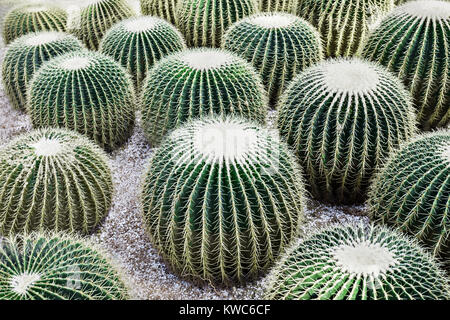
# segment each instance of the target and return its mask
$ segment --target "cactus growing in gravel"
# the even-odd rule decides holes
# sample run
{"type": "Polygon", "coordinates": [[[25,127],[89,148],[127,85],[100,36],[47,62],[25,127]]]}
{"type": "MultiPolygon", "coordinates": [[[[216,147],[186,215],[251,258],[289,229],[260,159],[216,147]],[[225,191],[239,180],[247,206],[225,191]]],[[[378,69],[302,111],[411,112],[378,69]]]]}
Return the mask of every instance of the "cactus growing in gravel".
{"type": "Polygon", "coordinates": [[[450,131],[437,131],[437,132],[418,137],[412,142],[406,145],[399,151],[394,153],[383,169],[378,174],[373,184],[369,200],[370,215],[377,221],[394,226],[414,236],[432,249],[434,255],[440,256],[450,265],[450,151],[450,131]]]}
{"type": "Polygon", "coordinates": [[[222,121],[213,117],[188,123],[169,134],[150,161],[143,185],[142,202],[144,220],[152,241],[175,271],[194,280],[205,280],[226,285],[253,279],[266,271],[284,248],[297,233],[303,214],[303,185],[298,165],[285,144],[271,131],[239,118],[228,118],[222,121]]]}
{"type": "Polygon", "coordinates": [[[3,24],[3,38],[6,44],[8,44],[17,38],[29,33],[43,31],[57,31],[62,32],[66,31],[67,14],[63,9],[44,3],[36,3],[32,4],[28,4],[19,6],[12,9],[5,17],[3,24]]]}
{"type": "Polygon", "coordinates": [[[410,102],[410,97],[399,80],[379,66],[359,59],[339,59],[323,62],[301,73],[294,79],[281,98],[278,119],[278,127],[281,133],[295,150],[305,171],[313,196],[326,201],[337,203],[356,203],[364,200],[369,181],[378,167],[391,151],[415,133],[415,125],[414,110],[410,102]]]}
{"type": "Polygon", "coordinates": [[[166,133],[182,123],[194,118],[215,114],[224,115],[232,114],[241,116],[264,123],[267,111],[267,99],[260,77],[252,67],[241,58],[229,52],[217,49],[206,49],[192,49],[174,54],[162,60],[151,70],[144,84],[141,98],[143,126],[147,138],[153,145],[157,145],[166,133]]]}
{"type": "Polygon", "coordinates": [[[260,11],[265,12],[290,12],[295,11],[298,5],[298,0],[259,0],[259,7],[260,11]]]}
{"type": "Polygon", "coordinates": [[[146,15],[157,16],[162,18],[173,24],[177,23],[176,22],[176,12],[177,0],[140,0],[140,5],[142,14],[146,15]]]}
{"type": "Polygon", "coordinates": [[[34,74],[41,66],[45,62],[56,56],[72,51],[80,50],[83,48],[81,42],[73,36],[60,32],[50,32],[30,33],[19,38],[9,45],[2,66],[2,78],[5,90],[14,107],[21,110],[25,110],[26,96],[28,85],[34,74]]]}
{"type": "Polygon", "coordinates": [[[378,226],[344,225],[329,227],[317,232],[290,249],[271,274],[266,292],[266,299],[295,300],[308,300],[312,299],[329,300],[333,299],[364,300],[445,300],[450,298],[448,283],[445,275],[433,258],[415,242],[403,235],[387,228],[378,226]]]}
{"type": "Polygon", "coordinates": [[[438,127],[447,127],[450,122],[450,2],[442,1],[411,1],[397,8],[385,18],[372,33],[364,47],[363,56],[368,59],[375,61],[385,66],[402,80],[412,94],[418,113],[418,120],[423,130],[427,130],[438,127]]]}
{"type": "Polygon", "coordinates": [[[270,105],[274,107],[285,87],[299,71],[303,70],[321,60],[323,56],[320,34],[306,21],[296,16],[284,13],[261,13],[242,19],[229,28],[224,37],[224,48],[236,53],[248,60],[260,73],[270,98],[270,105]]]}
{"type": "Polygon", "coordinates": [[[148,70],[152,67],[154,63],[163,57],[173,52],[180,51],[185,48],[184,39],[177,29],[163,19],[147,16],[143,16],[126,20],[117,24],[109,30],[103,39],[100,45],[100,52],[110,56],[120,63],[127,69],[129,73],[133,76],[136,88],[140,88],[148,70]]]}
{"type": "Polygon", "coordinates": [[[325,53],[327,57],[345,57],[352,56],[360,50],[362,44],[369,32],[369,26],[384,13],[392,9],[393,5],[393,0],[300,0],[296,10],[293,10],[294,13],[312,23],[319,31],[323,37],[325,49],[325,53]]]}
{"type": "Polygon", "coordinates": [[[84,136],[72,131],[48,128],[31,132],[15,139],[2,149],[0,160],[0,234],[7,235],[23,232],[54,230],[55,231],[71,231],[88,234],[99,224],[109,211],[112,194],[112,180],[107,157],[101,149],[84,136]]]}
{"type": "Polygon", "coordinates": [[[3,239],[0,243],[0,300],[116,300],[127,299],[128,295],[126,287],[119,273],[109,260],[102,252],[89,242],[71,236],[59,234],[43,235],[39,233],[30,235],[3,239]]]}
{"type": "Polygon", "coordinates": [[[123,144],[131,134],[134,123],[135,97],[133,85],[131,78],[128,74],[119,64],[103,54],[86,51],[77,51],[58,56],[41,67],[32,80],[27,95],[27,107],[34,128],[50,127],[65,127],[87,135],[108,151],[110,151],[123,144]]]}
{"type": "Polygon", "coordinates": [[[222,37],[226,30],[230,25],[246,16],[256,13],[258,10],[258,4],[256,0],[178,0],[177,13],[177,27],[185,37],[189,47],[221,47],[222,37]]]}

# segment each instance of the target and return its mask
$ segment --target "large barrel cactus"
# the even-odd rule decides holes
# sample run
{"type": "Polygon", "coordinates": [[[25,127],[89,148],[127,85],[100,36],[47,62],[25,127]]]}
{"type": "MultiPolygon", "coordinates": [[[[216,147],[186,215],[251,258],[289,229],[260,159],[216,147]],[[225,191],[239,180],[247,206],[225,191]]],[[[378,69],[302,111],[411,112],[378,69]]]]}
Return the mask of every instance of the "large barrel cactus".
{"type": "Polygon", "coordinates": [[[131,134],[135,119],[135,97],[133,85],[131,78],[128,74],[119,64],[103,54],[86,51],[78,51],[65,54],[53,59],[40,68],[31,82],[27,96],[28,102],[27,108],[34,128],[49,127],[65,127],[87,135],[108,151],[112,150],[124,143],[131,134]]]}
{"type": "Polygon", "coordinates": [[[142,192],[142,206],[145,223],[152,241],[175,271],[193,280],[205,280],[218,284],[230,284],[253,279],[265,272],[290,241],[296,236],[303,214],[303,186],[300,172],[294,157],[283,142],[279,140],[277,134],[242,119],[230,118],[223,120],[210,118],[191,122],[172,132],[165,140],[152,158],[146,174],[142,192]]]}
{"type": "Polygon", "coordinates": [[[322,59],[322,47],[320,35],[309,23],[302,19],[293,15],[285,13],[261,13],[242,19],[229,28],[224,37],[224,48],[236,53],[245,58],[259,71],[269,95],[271,107],[275,107],[279,96],[284,90],[286,86],[298,72],[303,70],[322,59]]]}
{"type": "Polygon", "coordinates": [[[176,22],[176,12],[177,0],[140,0],[140,5],[142,14],[146,15],[157,16],[162,18],[173,24],[177,23],[176,22]]]}
{"type": "Polygon", "coordinates": [[[47,32],[30,33],[19,38],[9,45],[6,52],[2,67],[2,78],[6,94],[7,94],[14,107],[21,110],[25,110],[27,88],[33,76],[43,63],[59,55],[73,51],[81,50],[83,47],[80,41],[73,36],[60,32],[53,32],[49,31],[47,32]]]}
{"type": "Polygon", "coordinates": [[[382,68],[372,63],[357,59],[340,59],[323,62],[303,72],[296,77],[281,98],[278,125],[281,133],[296,151],[309,182],[311,192],[315,198],[330,202],[351,204],[365,200],[367,187],[375,171],[392,150],[414,134],[415,130],[414,110],[410,102],[410,95],[403,87],[400,81],[382,68]]]}
{"type": "Polygon", "coordinates": [[[310,300],[314,299],[329,300],[448,300],[450,296],[447,278],[434,259],[415,242],[396,231],[380,226],[343,225],[329,227],[317,232],[290,249],[271,274],[266,293],[266,299],[291,300],[310,300]]]}
{"type": "Polygon", "coordinates": [[[162,60],[150,71],[142,91],[142,115],[144,131],[148,139],[153,145],[157,145],[165,134],[170,130],[188,120],[213,114],[225,115],[232,114],[241,116],[264,123],[267,111],[267,98],[260,77],[250,65],[241,58],[229,52],[217,49],[191,49],[170,56],[162,60]]]}
{"type": "Polygon", "coordinates": [[[293,12],[311,22],[319,31],[324,39],[325,51],[326,56],[331,57],[347,57],[358,53],[363,43],[369,32],[369,26],[379,18],[384,13],[392,9],[393,5],[393,0],[299,0],[297,8],[293,12]]]}
{"type": "Polygon", "coordinates": [[[34,32],[45,31],[57,31],[62,32],[66,31],[67,17],[67,13],[61,8],[43,2],[41,3],[31,3],[25,4],[15,7],[5,15],[3,26],[3,38],[5,43],[8,44],[14,40],[26,34],[34,32]]]}
{"type": "Polygon", "coordinates": [[[263,12],[291,12],[295,11],[298,5],[298,0],[258,0],[259,4],[259,10],[263,12]]]}
{"type": "Polygon", "coordinates": [[[258,4],[256,0],[178,0],[177,13],[177,26],[185,37],[189,47],[221,47],[222,37],[226,30],[230,25],[246,16],[256,13],[258,9],[258,4]]]}
{"type": "Polygon", "coordinates": [[[170,53],[183,50],[185,46],[183,37],[176,28],[164,20],[159,18],[148,16],[141,16],[120,22],[110,29],[104,37],[100,45],[100,52],[112,57],[124,67],[126,68],[133,77],[136,87],[140,89],[148,70],[152,67],[154,63],[170,53]]]}
{"type": "Polygon", "coordinates": [[[371,34],[363,50],[363,57],[375,61],[385,66],[402,80],[412,94],[418,114],[418,120],[422,129],[427,130],[438,127],[447,127],[450,122],[450,1],[411,1],[397,8],[385,18],[371,34]]]}
{"type": "Polygon", "coordinates": [[[414,236],[428,246],[436,256],[442,257],[450,268],[450,130],[420,136],[397,152],[393,153],[390,159],[375,179],[369,199],[370,214],[377,221],[394,226],[414,236]]]}
{"type": "Polygon", "coordinates": [[[60,234],[45,235],[41,234],[33,234],[25,236],[6,238],[0,241],[0,300],[120,300],[128,298],[127,289],[120,275],[119,271],[102,251],[89,242],[71,236],[60,234]]]}
{"type": "Polygon", "coordinates": [[[70,231],[86,234],[90,233],[99,224],[109,211],[112,197],[112,180],[107,158],[103,151],[88,139],[80,134],[66,130],[48,128],[32,132],[16,138],[1,150],[0,155],[0,234],[7,235],[23,232],[27,233],[33,231],[70,231]]]}

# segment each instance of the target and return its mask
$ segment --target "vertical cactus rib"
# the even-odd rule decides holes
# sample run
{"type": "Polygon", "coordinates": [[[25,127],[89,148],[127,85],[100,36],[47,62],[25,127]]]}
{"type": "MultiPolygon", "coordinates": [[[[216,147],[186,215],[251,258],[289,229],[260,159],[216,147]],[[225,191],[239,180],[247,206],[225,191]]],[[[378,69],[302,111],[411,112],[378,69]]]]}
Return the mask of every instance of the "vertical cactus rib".
{"type": "Polygon", "coordinates": [[[162,18],[175,25],[177,17],[176,12],[177,4],[178,0],[140,0],[140,5],[142,14],[145,15],[156,16],[162,18]]]}

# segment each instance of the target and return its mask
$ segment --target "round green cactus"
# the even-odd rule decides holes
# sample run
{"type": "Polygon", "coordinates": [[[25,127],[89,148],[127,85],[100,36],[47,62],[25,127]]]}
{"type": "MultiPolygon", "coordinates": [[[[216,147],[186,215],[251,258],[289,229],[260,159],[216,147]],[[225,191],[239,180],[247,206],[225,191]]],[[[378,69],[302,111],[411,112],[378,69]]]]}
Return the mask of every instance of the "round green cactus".
{"type": "Polygon", "coordinates": [[[66,31],[67,17],[67,13],[61,8],[45,3],[32,3],[19,6],[12,9],[5,17],[3,24],[3,38],[5,43],[8,44],[14,40],[26,34],[34,32],[45,31],[55,31],[62,32],[66,31]]]}
{"type": "Polygon", "coordinates": [[[297,9],[293,12],[311,22],[319,31],[324,39],[325,53],[327,57],[347,57],[359,52],[362,45],[369,32],[369,26],[384,13],[392,9],[393,5],[393,0],[300,0],[297,9]]]}
{"type": "Polygon", "coordinates": [[[309,182],[311,192],[315,198],[330,202],[350,204],[360,202],[365,199],[369,182],[375,171],[392,150],[415,133],[415,117],[409,94],[403,87],[400,81],[380,66],[358,59],[337,59],[323,62],[303,72],[296,77],[281,98],[278,125],[281,133],[296,151],[309,182]]]}
{"type": "Polygon", "coordinates": [[[109,30],[103,39],[100,45],[100,52],[112,57],[124,67],[126,68],[133,77],[136,88],[140,89],[147,72],[153,65],[157,61],[169,54],[185,49],[184,39],[177,29],[163,19],[149,16],[142,16],[123,21],[117,24],[109,30]]]}
{"type": "Polygon", "coordinates": [[[395,231],[379,226],[344,225],[328,227],[314,234],[290,249],[271,274],[266,293],[266,299],[289,300],[334,300],[445,300],[450,298],[448,280],[436,261],[414,241],[395,231]]]}
{"type": "Polygon", "coordinates": [[[176,24],[176,12],[177,0],[140,0],[140,5],[142,14],[146,15],[157,16],[162,18],[173,24],[176,24]]]}
{"type": "Polygon", "coordinates": [[[185,37],[189,47],[221,47],[222,37],[228,27],[244,17],[258,12],[258,4],[256,0],[179,0],[177,8],[177,27],[185,37]]]}
{"type": "Polygon", "coordinates": [[[108,151],[112,150],[123,144],[131,134],[135,119],[135,97],[133,85],[131,78],[126,71],[119,64],[103,54],[86,51],[72,52],[56,57],[41,67],[32,80],[27,95],[27,108],[34,128],[52,127],[65,127],[87,135],[108,151]]]}
{"type": "Polygon", "coordinates": [[[285,88],[297,73],[321,60],[323,56],[320,34],[306,21],[293,15],[285,13],[259,13],[242,19],[229,28],[224,37],[224,48],[236,53],[251,63],[261,74],[265,87],[269,93],[270,105],[275,108],[278,98],[285,88]]]}
{"type": "Polygon", "coordinates": [[[91,243],[71,236],[60,234],[45,235],[41,234],[30,235],[3,239],[0,242],[0,300],[120,300],[128,298],[127,289],[118,271],[104,254],[91,243]]]}
{"type": "Polygon", "coordinates": [[[259,0],[259,10],[263,12],[290,12],[295,11],[298,5],[298,0],[259,0]]]}
{"type": "Polygon", "coordinates": [[[65,53],[82,49],[83,47],[80,41],[73,36],[61,32],[43,31],[45,32],[32,33],[22,36],[9,45],[3,61],[2,70],[2,78],[5,90],[14,107],[21,110],[25,110],[27,88],[33,76],[43,63],[55,57],[65,53]]]}
{"type": "Polygon", "coordinates": [[[450,266],[450,154],[450,130],[420,136],[410,143],[402,147],[400,151],[394,153],[374,181],[368,202],[371,216],[377,221],[394,226],[414,236],[432,249],[434,255],[439,256],[450,266]]]}
{"type": "Polygon", "coordinates": [[[450,122],[450,2],[442,1],[411,1],[397,8],[385,18],[372,33],[364,47],[363,56],[368,59],[379,63],[385,66],[402,80],[412,94],[418,113],[418,120],[422,129],[427,130],[439,127],[447,127],[450,122]]]}
{"type": "Polygon", "coordinates": [[[280,253],[297,234],[303,215],[303,185],[300,171],[293,156],[286,145],[278,139],[278,135],[257,125],[239,118],[228,118],[224,120],[208,118],[188,123],[168,135],[151,160],[143,185],[142,202],[144,220],[152,241],[175,271],[188,278],[226,285],[253,279],[267,270],[280,253]]]}
{"type": "Polygon", "coordinates": [[[7,235],[18,233],[27,233],[33,231],[70,231],[86,234],[90,233],[102,220],[110,209],[112,194],[112,179],[107,158],[103,151],[85,137],[75,132],[61,129],[48,128],[31,132],[15,139],[2,149],[0,157],[0,234],[7,235]]]}
{"type": "Polygon", "coordinates": [[[79,15],[75,24],[72,28],[72,32],[85,43],[88,48],[92,50],[97,50],[101,40],[107,31],[109,29],[115,24],[122,20],[129,18],[136,14],[126,0],[87,0],[84,5],[80,10],[79,15]]]}
{"type": "Polygon", "coordinates": [[[254,69],[243,59],[227,51],[216,49],[192,49],[174,54],[162,60],[150,71],[143,89],[141,98],[143,127],[148,140],[156,146],[168,131],[191,119],[214,114],[225,116],[230,114],[242,116],[261,123],[265,122],[267,111],[267,99],[261,79],[254,69]]]}

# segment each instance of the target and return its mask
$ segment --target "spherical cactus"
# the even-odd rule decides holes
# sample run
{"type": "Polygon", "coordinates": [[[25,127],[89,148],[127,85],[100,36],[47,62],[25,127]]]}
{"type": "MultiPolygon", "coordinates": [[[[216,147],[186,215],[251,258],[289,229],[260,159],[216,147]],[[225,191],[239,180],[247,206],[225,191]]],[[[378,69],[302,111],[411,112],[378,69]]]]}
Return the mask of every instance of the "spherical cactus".
{"type": "Polygon", "coordinates": [[[266,271],[284,248],[297,233],[303,214],[303,185],[299,168],[287,147],[272,131],[238,118],[230,118],[223,120],[209,118],[188,123],[169,134],[152,158],[143,184],[142,201],[144,220],[152,241],[175,271],[194,280],[203,280],[226,285],[253,279],[266,271]]]}
{"type": "Polygon", "coordinates": [[[140,0],[140,5],[142,14],[146,15],[157,16],[162,18],[173,24],[177,23],[176,22],[176,12],[177,0],[140,0]]]}
{"type": "Polygon", "coordinates": [[[126,0],[87,0],[87,3],[80,9],[78,20],[78,25],[73,27],[73,33],[77,35],[85,44],[90,50],[97,50],[101,40],[107,31],[109,29],[115,24],[120,21],[131,17],[135,15],[135,13],[126,0]]]}
{"type": "Polygon", "coordinates": [[[70,231],[86,234],[90,233],[99,224],[109,211],[112,197],[112,180],[107,158],[103,151],[85,137],[75,132],[59,129],[48,128],[31,132],[15,139],[1,150],[0,161],[0,234],[7,235],[18,233],[27,233],[33,231],[70,231]]]}
{"type": "Polygon", "coordinates": [[[298,0],[259,0],[259,10],[263,12],[290,12],[295,11],[298,5],[298,0]]]}
{"type": "Polygon", "coordinates": [[[256,72],[247,62],[235,55],[219,49],[191,49],[170,56],[162,60],[150,71],[143,88],[141,100],[143,125],[144,131],[148,139],[153,145],[157,145],[167,132],[190,119],[215,114],[225,116],[231,114],[242,116],[264,124],[267,111],[267,99],[260,77],[256,72]]]}
{"type": "Polygon", "coordinates": [[[341,56],[346,57],[351,56],[360,51],[362,44],[369,32],[369,26],[384,13],[392,9],[393,5],[392,0],[300,0],[297,8],[296,13],[310,22],[318,29],[322,36],[324,41],[326,57],[337,57],[341,56]]]}
{"type": "Polygon", "coordinates": [[[177,23],[178,29],[182,32],[185,37],[189,47],[221,47],[222,37],[228,27],[237,21],[246,16],[256,13],[258,9],[258,3],[254,0],[178,0],[177,12],[177,23]]]}
{"type": "Polygon", "coordinates": [[[67,14],[63,9],[44,3],[32,3],[19,6],[12,9],[5,17],[3,24],[3,38],[6,44],[8,44],[17,38],[29,33],[43,31],[56,31],[63,32],[66,30],[67,14]]]}
{"type": "Polygon", "coordinates": [[[140,88],[148,70],[152,67],[154,63],[163,57],[171,53],[183,50],[185,47],[184,39],[177,29],[163,19],[149,16],[143,16],[126,20],[117,24],[109,30],[103,39],[100,45],[100,51],[105,54],[110,56],[125,67],[133,77],[136,87],[140,88]]]}
{"type": "Polygon", "coordinates": [[[112,150],[124,143],[131,134],[134,123],[135,94],[131,78],[121,66],[110,58],[98,53],[86,51],[77,51],[62,55],[53,59],[40,68],[32,80],[27,95],[27,107],[34,128],[51,127],[65,127],[87,135],[108,151],[112,150]]]}
{"type": "Polygon", "coordinates": [[[373,184],[369,200],[370,215],[377,221],[394,226],[414,236],[432,249],[434,255],[440,256],[450,267],[450,207],[449,203],[450,193],[450,131],[440,131],[419,137],[412,142],[402,147],[400,151],[393,153],[386,165],[377,176],[373,184]]]}
{"type": "Polygon", "coordinates": [[[15,108],[25,110],[27,88],[34,74],[41,66],[45,62],[56,56],[72,51],[80,50],[83,48],[81,42],[73,36],[60,32],[49,32],[30,33],[19,38],[9,45],[2,66],[2,78],[5,90],[15,108]]]}
{"type": "Polygon", "coordinates": [[[384,65],[401,79],[411,92],[418,112],[418,120],[422,129],[427,130],[438,127],[447,127],[450,123],[450,2],[442,1],[411,1],[397,8],[383,20],[380,24],[372,33],[364,47],[363,56],[368,59],[384,65]]]}
{"type": "Polygon", "coordinates": [[[248,60],[260,73],[270,98],[270,104],[273,108],[278,101],[278,97],[282,93],[286,86],[298,72],[314,64],[322,59],[322,47],[320,35],[308,22],[296,16],[284,13],[261,13],[242,19],[229,28],[224,37],[224,48],[234,52],[248,60]]]}
{"type": "Polygon", "coordinates": [[[414,110],[410,102],[410,97],[399,80],[377,65],[357,59],[338,59],[321,63],[303,72],[296,77],[281,98],[278,125],[281,133],[296,151],[309,182],[311,192],[315,198],[330,202],[350,204],[364,201],[369,182],[375,171],[392,150],[415,133],[415,125],[414,110]]]}
{"type": "Polygon", "coordinates": [[[345,225],[328,227],[314,234],[290,249],[271,274],[266,293],[266,299],[289,300],[309,300],[313,299],[328,300],[334,299],[345,300],[445,300],[450,298],[448,281],[436,261],[415,242],[399,233],[384,227],[376,226],[345,225]]]}
{"type": "Polygon", "coordinates": [[[41,234],[30,235],[3,239],[0,243],[0,300],[120,300],[128,298],[127,290],[119,272],[102,252],[89,242],[68,235],[56,234],[45,235],[41,234]]]}

